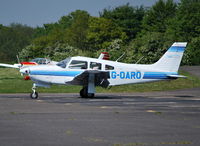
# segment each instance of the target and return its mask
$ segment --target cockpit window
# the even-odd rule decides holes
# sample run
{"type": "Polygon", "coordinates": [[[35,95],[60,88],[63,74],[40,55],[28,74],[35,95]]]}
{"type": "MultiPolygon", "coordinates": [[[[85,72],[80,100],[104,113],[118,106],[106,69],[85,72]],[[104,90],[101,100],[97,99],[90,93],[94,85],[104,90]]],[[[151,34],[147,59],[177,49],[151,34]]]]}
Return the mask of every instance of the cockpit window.
{"type": "Polygon", "coordinates": [[[36,58],[30,61],[33,62],[34,62],[38,64],[46,64],[50,61],[45,58],[36,58]]]}
{"type": "Polygon", "coordinates": [[[87,62],[86,61],[72,60],[71,64],[70,62],[69,68],[74,69],[87,69],[87,62]]]}
{"type": "Polygon", "coordinates": [[[102,67],[101,63],[93,62],[90,63],[90,68],[96,70],[101,70],[101,65],[102,67]]]}
{"type": "Polygon", "coordinates": [[[58,66],[63,68],[67,68],[66,67],[70,60],[70,58],[65,58],[67,59],[63,60],[56,64],[58,66]]]}
{"type": "Polygon", "coordinates": [[[114,67],[109,65],[105,65],[105,70],[114,70],[114,67]]]}

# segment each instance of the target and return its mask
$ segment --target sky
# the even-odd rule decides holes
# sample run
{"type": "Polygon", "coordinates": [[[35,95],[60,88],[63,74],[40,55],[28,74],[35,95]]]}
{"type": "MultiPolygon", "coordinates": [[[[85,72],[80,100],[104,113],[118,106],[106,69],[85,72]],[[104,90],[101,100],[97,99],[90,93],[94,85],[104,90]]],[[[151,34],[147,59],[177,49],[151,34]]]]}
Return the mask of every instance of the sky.
{"type": "MultiPolygon", "coordinates": [[[[92,16],[99,16],[99,12],[100,12],[105,8],[114,8],[128,3],[132,6],[138,6],[142,5],[146,7],[152,6],[157,0],[0,0],[0,24],[6,25],[6,26],[12,23],[19,23],[30,26],[34,27],[41,26],[44,24],[57,22],[62,16],[67,15],[72,12],[78,9],[81,10],[85,10],[92,16]]],[[[180,0],[175,0],[173,1],[177,2],[180,0]]]]}

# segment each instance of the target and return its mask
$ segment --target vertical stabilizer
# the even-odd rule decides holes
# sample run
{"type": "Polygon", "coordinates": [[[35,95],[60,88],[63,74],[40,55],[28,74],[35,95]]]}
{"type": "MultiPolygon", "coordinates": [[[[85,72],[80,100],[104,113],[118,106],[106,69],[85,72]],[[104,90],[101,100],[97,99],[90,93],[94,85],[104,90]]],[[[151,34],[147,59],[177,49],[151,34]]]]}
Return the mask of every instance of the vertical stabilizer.
{"type": "Polygon", "coordinates": [[[187,44],[187,42],[175,42],[167,51],[157,62],[152,65],[152,67],[155,67],[155,69],[166,71],[173,72],[177,72],[179,68],[182,58],[184,52],[187,44]]]}

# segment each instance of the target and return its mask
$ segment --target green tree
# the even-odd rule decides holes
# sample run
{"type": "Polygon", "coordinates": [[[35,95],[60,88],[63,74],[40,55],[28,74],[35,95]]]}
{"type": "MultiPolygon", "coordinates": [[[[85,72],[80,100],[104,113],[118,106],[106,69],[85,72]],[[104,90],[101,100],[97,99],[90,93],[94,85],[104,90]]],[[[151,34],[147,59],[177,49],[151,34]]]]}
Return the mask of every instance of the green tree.
{"type": "Polygon", "coordinates": [[[168,21],[174,17],[176,13],[176,4],[172,1],[174,0],[169,0],[165,1],[163,0],[159,0],[158,2],[149,9],[143,20],[143,27],[145,31],[158,32],[165,32],[168,25],[168,21]]]}
{"type": "Polygon", "coordinates": [[[87,43],[90,50],[98,50],[103,49],[109,47],[109,46],[113,40],[118,39],[122,40],[123,41],[127,39],[127,38],[126,34],[122,31],[122,29],[110,20],[105,18],[93,17],[92,16],[89,20],[89,25],[87,37],[87,43]]]}
{"type": "Polygon", "coordinates": [[[128,5],[130,4],[125,4],[127,5],[120,6],[110,10],[111,9],[104,9],[103,12],[100,13],[100,17],[107,18],[105,19],[110,19],[116,24],[121,27],[124,32],[125,32],[128,37],[128,40],[130,40],[136,37],[137,33],[141,31],[142,28],[141,25],[142,20],[145,13],[145,11],[143,7],[142,6],[138,8],[133,8],[135,7],[128,5]]]}
{"type": "Polygon", "coordinates": [[[14,24],[14,23],[7,27],[6,27],[2,25],[0,27],[0,61],[3,62],[15,62],[17,61],[16,56],[22,49],[23,48],[30,43],[33,38],[34,30],[34,29],[25,25],[18,24],[14,24]]]}
{"type": "MultiPolygon", "coordinates": [[[[61,47],[68,48],[77,48],[83,50],[86,48],[85,42],[87,33],[89,14],[85,11],[78,10],[74,12],[73,12],[66,16],[61,17],[61,18],[58,22],[49,24],[45,24],[41,27],[36,28],[35,38],[36,39],[32,40],[32,44],[26,47],[22,52],[21,56],[25,57],[23,52],[29,52],[29,56],[32,57],[43,57],[45,56],[54,57],[55,54],[55,49],[58,55],[59,51],[63,49],[57,49],[61,47]]],[[[62,51],[59,52],[62,53],[62,51]]]]}
{"type": "Polygon", "coordinates": [[[87,31],[88,27],[88,23],[90,16],[87,11],[76,10],[76,11],[71,13],[70,16],[71,16],[73,21],[72,22],[71,26],[67,29],[65,37],[67,43],[82,50],[88,49],[86,47],[85,41],[86,42],[87,31]]]}
{"type": "Polygon", "coordinates": [[[186,41],[190,42],[192,38],[197,37],[199,36],[200,32],[200,0],[181,0],[181,2],[179,6],[178,7],[177,13],[175,18],[172,20],[168,29],[168,34],[169,32],[170,37],[176,38],[177,40],[186,41]]]}
{"type": "Polygon", "coordinates": [[[200,0],[181,0],[181,2],[178,6],[178,9],[175,17],[170,21],[169,26],[167,29],[166,34],[165,34],[167,38],[172,40],[175,41],[183,41],[188,42],[188,45],[184,54],[183,60],[183,64],[190,64],[188,65],[196,64],[194,65],[200,64],[199,60],[200,56],[199,49],[199,45],[198,40],[199,42],[200,26],[200,0]]]}
{"type": "Polygon", "coordinates": [[[62,16],[58,22],[60,28],[61,27],[63,29],[67,29],[68,28],[72,25],[73,19],[73,15],[69,14],[71,15],[62,16]]]}
{"type": "Polygon", "coordinates": [[[127,50],[126,51],[127,57],[125,61],[128,62],[133,63],[137,62],[140,58],[144,58],[138,63],[147,64],[153,63],[155,62],[163,55],[170,45],[172,45],[173,42],[166,42],[164,37],[163,33],[157,32],[147,32],[146,35],[144,35],[140,37],[138,37],[129,44],[129,46],[127,46],[127,50]]]}
{"type": "Polygon", "coordinates": [[[199,65],[200,63],[200,37],[195,37],[197,38],[192,38],[191,42],[189,43],[186,49],[186,54],[185,52],[184,57],[183,64],[194,65],[199,65]]]}

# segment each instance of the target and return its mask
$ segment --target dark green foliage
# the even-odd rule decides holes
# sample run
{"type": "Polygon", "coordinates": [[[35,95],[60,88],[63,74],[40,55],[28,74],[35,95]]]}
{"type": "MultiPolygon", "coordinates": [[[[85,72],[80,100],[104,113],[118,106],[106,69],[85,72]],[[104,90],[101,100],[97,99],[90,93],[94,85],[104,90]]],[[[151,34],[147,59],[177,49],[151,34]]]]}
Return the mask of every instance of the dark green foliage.
{"type": "Polygon", "coordinates": [[[102,13],[100,13],[100,17],[101,17],[113,20],[114,23],[122,28],[122,29],[126,34],[128,36],[128,40],[130,40],[136,37],[137,33],[141,31],[142,28],[141,25],[142,20],[145,13],[145,11],[143,7],[135,8],[131,6],[128,4],[125,5],[117,7],[114,9],[104,9],[102,13]]]}
{"type": "Polygon", "coordinates": [[[31,43],[31,41],[33,38],[34,29],[30,27],[24,25],[18,24],[14,24],[14,23],[7,27],[1,25],[0,28],[0,61],[3,62],[16,62],[16,55],[26,46],[31,43]]]}
{"type": "Polygon", "coordinates": [[[200,57],[199,45],[200,25],[200,0],[181,0],[181,2],[178,6],[177,12],[175,17],[174,18],[170,20],[169,25],[170,23],[169,28],[168,26],[165,36],[166,34],[167,39],[170,39],[174,41],[184,41],[188,42],[188,46],[185,53],[184,52],[184,57],[182,63],[182,64],[195,65],[199,65],[200,63],[199,59],[200,57]]]}
{"type": "MultiPolygon", "coordinates": [[[[144,38],[148,36],[149,36],[149,32],[157,32],[161,33],[160,38],[162,38],[160,41],[161,46],[160,47],[166,50],[173,42],[188,42],[188,46],[182,62],[182,64],[199,64],[198,58],[200,58],[199,52],[197,46],[196,48],[197,44],[196,42],[193,46],[194,41],[193,39],[199,36],[200,32],[200,1],[198,0],[181,0],[181,3],[176,6],[176,4],[174,4],[172,0],[166,0],[168,1],[160,0],[147,12],[148,13],[144,16],[143,23],[143,28],[142,32],[135,40],[136,42],[138,38],[144,38]]],[[[139,48],[139,52],[142,52],[142,48],[147,48],[152,46],[150,45],[146,46],[142,44],[139,48]]],[[[160,57],[160,50],[158,49],[153,52],[156,59],[156,55],[160,57]]],[[[150,59],[146,62],[153,63],[151,57],[152,59],[151,50],[148,58],[150,59]]],[[[145,39],[141,40],[145,42],[145,39]]],[[[143,54],[141,55],[145,55],[145,53],[143,54]]],[[[148,39],[147,42],[145,43],[148,43],[148,39]]]]}
{"type": "Polygon", "coordinates": [[[106,49],[110,46],[112,41],[116,39],[126,40],[127,37],[125,33],[123,32],[121,28],[116,25],[116,24],[112,22],[112,20],[104,18],[92,17],[91,16],[89,23],[89,27],[87,36],[87,40],[88,46],[90,49],[91,50],[93,49],[94,51],[102,49],[106,49]]]}
{"type": "Polygon", "coordinates": [[[72,23],[69,27],[66,32],[65,37],[67,43],[82,50],[86,49],[87,48],[86,43],[87,31],[88,27],[88,23],[90,15],[85,11],[78,10],[76,11],[71,13],[72,23]]]}
{"type": "Polygon", "coordinates": [[[175,19],[172,20],[170,27],[169,25],[169,29],[173,29],[171,31],[173,35],[175,35],[179,40],[186,41],[192,41],[190,40],[194,37],[198,37],[200,33],[200,0],[182,0],[178,8],[175,19]]]}
{"type": "Polygon", "coordinates": [[[159,0],[156,4],[151,7],[146,14],[143,20],[143,27],[145,31],[158,32],[165,32],[168,25],[168,20],[174,17],[176,12],[176,4],[172,1],[174,0],[169,0],[165,1],[163,0],[159,0]]]}
{"type": "Polygon", "coordinates": [[[127,57],[124,61],[124,62],[135,63],[140,59],[141,59],[140,64],[150,64],[156,62],[166,51],[173,42],[167,41],[166,41],[165,37],[162,33],[158,32],[147,32],[146,34],[136,38],[126,47],[127,57]]]}
{"type": "Polygon", "coordinates": [[[200,37],[195,37],[197,38],[193,38],[189,44],[187,48],[186,52],[185,56],[186,54],[184,61],[186,62],[184,62],[185,64],[194,65],[200,65],[200,37]]]}

